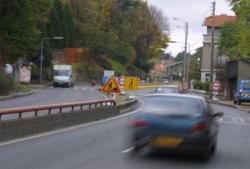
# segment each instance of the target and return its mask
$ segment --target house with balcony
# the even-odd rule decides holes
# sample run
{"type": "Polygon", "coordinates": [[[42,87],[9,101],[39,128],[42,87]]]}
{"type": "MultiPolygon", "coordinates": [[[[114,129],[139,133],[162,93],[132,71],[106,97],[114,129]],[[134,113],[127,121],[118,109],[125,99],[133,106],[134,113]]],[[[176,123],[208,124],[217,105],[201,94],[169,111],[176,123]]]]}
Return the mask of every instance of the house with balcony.
{"type": "MultiPolygon", "coordinates": [[[[216,15],[214,18],[214,45],[214,76],[213,74],[214,80],[219,80],[223,82],[224,82],[225,78],[226,60],[226,56],[222,56],[218,55],[218,46],[220,31],[221,27],[227,22],[232,22],[236,21],[236,16],[230,16],[226,15],[222,14],[224,15],[216,15]]],[[[214,17],[210,16],[206,18],[203,24],[206,28],[206,33],[203,37],[203,46],[202,57],[201,76],[201,80],[202,82],[209,81],[210,79],[210,70],[211,60],[212,40],[212,34],[213,18],[214,17]]]]}
{"type": "Polygon", "coordinates": [[[183,72],[183,61],[178,61],[180,62],[175,62],[171,64],[170,63],[167,67],[167,75],[168,73],[169,80],[182,80],[183,72]]]}

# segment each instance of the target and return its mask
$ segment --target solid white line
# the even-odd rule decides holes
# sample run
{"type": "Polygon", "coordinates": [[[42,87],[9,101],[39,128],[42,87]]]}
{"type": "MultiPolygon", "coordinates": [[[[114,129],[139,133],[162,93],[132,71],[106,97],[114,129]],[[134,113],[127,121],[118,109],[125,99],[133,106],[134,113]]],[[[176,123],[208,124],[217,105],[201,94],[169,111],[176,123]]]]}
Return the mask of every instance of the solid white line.
{"type": "Polygon", "coordinates": [[[219,121],[219,123],[229,124],[242,125],[250,125],[250,123],[247,123],[243,122],[245,123],[235,122],[223,121],[219,121]]]}
{"type": "Polygon", "coordinates": [[[133,111],[122,115],[121,115],[114,117],[110,117],[112,118],[105,119],[98,121],[91,122],[83,124],[70,127],[62,129],[52,131],[40,134],[29,136],[24,138],[16,139],[14,140],[1,143],[0,142],[0,146],[3,146],[18,143],[26,141],[43,137],[52,135],[66,132],[80,128],[91,126],[107,122],[111,121],[128,116],[136,112],[136,110],[133,111]]]}
{"type": "Polygon", "coordinates": [[[121,152],[123,153],[127,153],[133,150],[135,148],[133,147],[127,149],[123,151],[121,152]]]}

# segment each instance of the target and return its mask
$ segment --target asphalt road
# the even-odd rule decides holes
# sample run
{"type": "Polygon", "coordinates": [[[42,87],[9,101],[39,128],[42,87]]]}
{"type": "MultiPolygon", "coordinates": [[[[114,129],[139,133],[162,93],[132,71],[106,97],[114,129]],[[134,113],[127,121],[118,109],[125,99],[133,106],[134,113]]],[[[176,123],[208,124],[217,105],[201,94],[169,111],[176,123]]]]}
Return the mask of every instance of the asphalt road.
{"type": "Polygon", "coordinates": [[[24,106],[43,105],[61,103],[68,103],[72,102],[81,101],[96,100],[105,99],[104,97],[97,92],[97,87],[93,87],[88,85],[76,85],[72,88],[59,88],[49,87],[31,95],[23,97],[1,101],[0,102],[0,108],[8,108],[24,106]]]}
{"type": "Polygon", "coordinates": [[[201,161],[192,156],[150,153],[133,158],[129,158],[128,154],[130,149],[127,143],[127,128],[128,116],[118,118],[83,126],[67,131],[55,134],[48,135],[10,144],[0,145],[0,168],[3,169],[143,169],[205,169],[249,169],[250,165],[250,115],[232,108],[214,105],[214,108],[218,111],[224,111],[225,117],[220,120],[220,130],[218,142],[218,148],[216,153],[211,160],[207,163],[201,161]]]}

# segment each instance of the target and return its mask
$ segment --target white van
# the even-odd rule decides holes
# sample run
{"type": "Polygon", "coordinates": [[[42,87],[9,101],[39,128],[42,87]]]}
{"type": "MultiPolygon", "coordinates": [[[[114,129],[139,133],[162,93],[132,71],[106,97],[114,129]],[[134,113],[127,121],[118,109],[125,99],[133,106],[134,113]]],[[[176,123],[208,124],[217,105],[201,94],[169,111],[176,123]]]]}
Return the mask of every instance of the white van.
{"type": "Polygon", "coordinates": [[[73,75],[72,66],[70,65],[54,65],[53,68],[54,73],[53,84],[54,87],[68,87],[73,86],[73,75]]]}

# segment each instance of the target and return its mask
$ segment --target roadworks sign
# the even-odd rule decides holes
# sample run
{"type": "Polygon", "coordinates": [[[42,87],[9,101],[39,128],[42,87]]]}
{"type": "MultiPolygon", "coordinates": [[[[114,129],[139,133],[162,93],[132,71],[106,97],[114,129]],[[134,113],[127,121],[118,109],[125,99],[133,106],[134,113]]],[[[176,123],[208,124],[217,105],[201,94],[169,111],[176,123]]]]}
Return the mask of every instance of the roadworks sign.
{"type": "Polygon", "coordinates": [[[125,77],[125,81],[124,79],[125,83],[124,88],[126,90],[137,90],[138,88],[138,77],[125,77]]]}
{"type": "Polygon", "coordinates": [[[120,93],[120,90],[118,85],[115,79],[114,78],[110,78],[106,84],[102,87],[102,92],[109,93],[120,93]]]}

